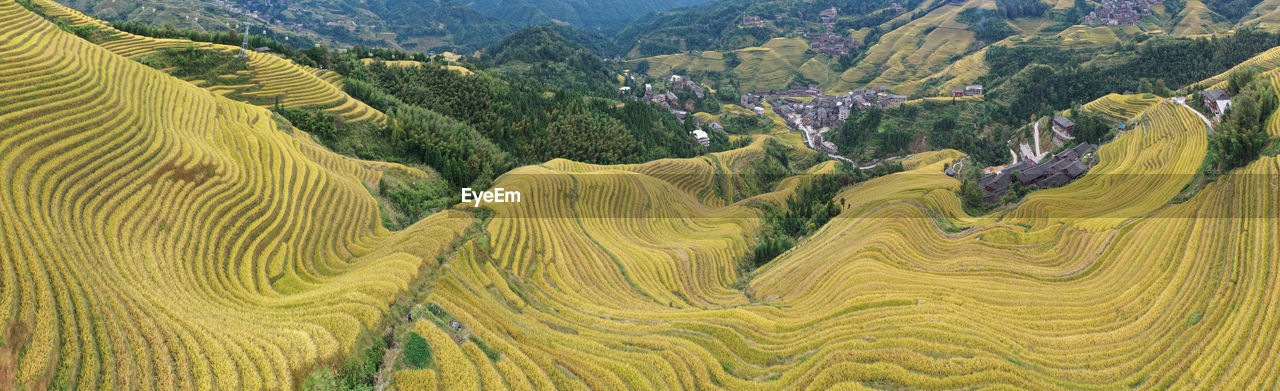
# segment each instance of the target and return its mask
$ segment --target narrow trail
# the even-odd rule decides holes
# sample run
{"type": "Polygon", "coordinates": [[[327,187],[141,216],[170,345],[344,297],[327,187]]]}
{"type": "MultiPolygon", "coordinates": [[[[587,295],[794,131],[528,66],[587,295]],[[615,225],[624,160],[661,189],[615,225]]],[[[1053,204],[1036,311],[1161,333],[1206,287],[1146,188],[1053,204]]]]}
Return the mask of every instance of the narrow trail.
{"type": "Polygon", "coordinates": [[[1040,132],[1039,125],[1040,121],[1038,119],[1033,125],[1033,136],[1035,144],[1035,152],[1037,157],[1037,161],[1043,158],[1044,154],[1041,150],[1040,132]]]}
{"type": "Polygon", "coordinates": [[[1185,103],[1185,98],[1171,98],[1170,100],[1194,113],[1201,118],[1204,122],[1206,126],[1208,135],[1211,136],[1213,135],[1213,126],[1211,121],[1205,116],[1197,110],[1196,110],[1185,103]]]}

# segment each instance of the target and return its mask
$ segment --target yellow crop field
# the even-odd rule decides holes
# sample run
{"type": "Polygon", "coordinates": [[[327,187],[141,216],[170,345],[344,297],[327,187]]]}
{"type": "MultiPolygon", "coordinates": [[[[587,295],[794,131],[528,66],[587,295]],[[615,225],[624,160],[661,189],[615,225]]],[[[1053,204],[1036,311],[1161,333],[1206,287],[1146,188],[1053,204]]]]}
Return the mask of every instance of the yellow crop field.
{"type": "Polygon", "coordinates": [[[1231,26],[1216,22],[1215,19],[1220,19],[1220,17],[1214,13],[1202,2],[1198,0],[1188,0],[1184,9],[1178,14],[1177,18],[1179,22],[1172,30],[1174,35],[1185,36],[1191,36],[1207,34],[1228,30],[1231,26]]]}
{"type": "MultiPolygon", "coordinates": [[[[370,58],[364,58],[360,60],[366,64],[371,64],[375,62],[380,62],[390,67],[422,66],[422,62],[411,60],[381,60],[370,58]]],[[[460,73],[463,75],[472,75],[474,72],[464,67],[456,65],[444,65],[442,68],[455,71],[460,73]]]]}
{"type": "Polygon", "coordinates": [[[843,73],[834,88],[843,91],[870,86],[901,86],[914,92],[914,83],[938,72],[953,64],[952,57],[965,53],[975,41],[973,32],[964,29],[969,27],[954,20],[963,7],[946,5],[885,34],[878,43],[867,49],[866,58],[843,73]],[[856,83],[868,77],[872,78],[869,83],[856,83]]]}
{"type": "Polygon", "coordinates": [[[0,253],[0,389],[283,389],[295,387],[305,369],[348,355],[360,333],[379,327],[390,299],[452,243],[470,223],[469,215],[457,211],[435,215],[405,230],[392,233],[381,227],[377,203],[365,187],[378,185],[382,169],[403,166],[354,160],[328,152],[300,131],[279,129],[266,109],[228,100],[71,35],[10,0],[1,0],[0,9],[0,137],[0,231],[4,240],[0,253]]]}
{"type": "Polygon", "coordinates": [[[1237,24],[1235,28],[1247,26],[1255,26],[1268,31],[1274,31],[1280,27],[1280,0],[1262,0],[1254,7],[1252,12],[1237,24]]]}
{"type": "Polygon", "coordinates": [[[663,77],[671,74],[688,71],[700,72],[707,71],[722,72],[726,69],[723,54],[716,51],[702,51],[696,52],[657,56],[646,58],[650,65],[649,74],[654,77],[663,77]]]}
{"type": "MultiPolygon", "coordinates": [[[[1266,123],[1265,127],[1269,136],[1273,138],[1280,137],[1280,115],[1273,113],[1266,123]]],[[[1274,69],[1266,73],[1264,77],[1271,82],[1271,86],[1280,98],[1280,69],[1274,69]]]]}
{"type": "MultiPolygon", "coordinates": [[[[349,121],[370,120],[381,122],[385,120],[385,115],[364,103],[350,97],[337,85],[308,68],[270,53],[250,52],[248,62],[252,83],[231,88],[224,86],[217,92],[224,95],[234,92],[249,99],[251,103],[264,107],[273,107],[278,100],[281,105],[288,108],[315,107],[349,121]]],[[[176,39],[159,39],[134,35],[117,30],[104,23],[50,0],[31,0],[45,9],[49,15],[63,17],[78,25],[91,25],[110,34],[111,40],[103,42],[101,46],[118,55],[134,58],[153,53],[166,48],[194,47],[231,53],[241,51],[238,47],[176,39]]]]}
{"type": "MultiPolygon", "coordinates": [[[[1084,216],[1072,222],[1024,224],[1024,217],[965,216],[955,195],[960,183],[941,171],[961,155],[953,151],[917,155],[908,160],[915,169],[869,181],[842,192],[843,214],[775,261],[747,275],[734,275],[732,261],[756,225],[742,208],[705,206],[680,187],[649,177],[572,164],[520,169],[498,180],[503,186],[535,190],[536,194],[576,194],[575,198],[547,196],[549,203],[502,206],[486,229],[493,243],[473,243],[446,265],[426,301],[439,305],[495,354],[475,354],[475,341],[448,342],[449,329],[428,323],[417,324],[421,333],[449,345],[435,369],[403,371],[403,377],[429,389],[450,389],[459,384],[500,384],[509,388],[668,389],[927,389],[980,388],[1039,389],[1193,388],[1198,383],[1237,389],[1269,389],[1278,385],[1270,374],[1280,367],[1271,357],[1280,344],[1280,315],[1266,309],[1280,304],[1279,277],[1267,271],[1280,252],[1271,240],[1278,230],[1274,218],[1220,218],[1231,210],[1268,211],[1280,204],[1274,185],[1280,164],[1268,157],[1216,184],[1184,204],[1168,206],[1165,190],[1116,207],[1078,196],[1076,207],[1090,214],[1105,210],[1130,216],[1113,224],[1107,216],[1084,216]]],[[[1154,178],[1192,166],[1204,152],[1203,134],[1183,107],[1164,104],[1150,112],[1151,121],[1104,149],[1097,177],[1147,166],[1154,178]]],[[[1108,201],[1134,195],[1134,187],[1088,179],[1089,194],[1108,201]]]]}
{"type": "Polygon", "coordinates": [[[940,71],[927,77],[893,86],[893,91],[902,94],[913,94],[919,92],[931,95],[950,97],[951,91],[972,84],[989,70],[984,60],[987,49],[983,48],[947,66],[940,71]],[[920,91],[922,83],[935,80],[941,81],[935,91],[920,91]]]}
{"type": "MultiPolygon", "coordinates": [[[[774,138],[794,145],[799,134],[757,135],[747,147],[691,158],[622,165],[595,165],[559,159],[515,169],[496,178],[494,186],[521,191],[524,202],[487,204],[489,219],[476,220],[462,204],[392,233],[381,226],[378,202],[370,193],[388,169],[423,172],[391,163],[361,161],[331,153],[299,130],[281,128],[266,108],[238,102],[71,35],[11,0],[0,0],[0,319],[0,389],[294,389],[311,369],[344,362],[363,336],[382,334],[393,301],[442,310],[406,325],[432,347],[429,366],[379,374],[395,390],[604,389],[825,390],[838,389],[1014,389],[1047,390],[1185,389],[1280,390],[1280,273],[1274,272],[1280,259],[1280,158],[1266,157],[1216,180],[1182,203],[1171,203],[1201,168],[1208,147],[1205,123],[1185,106],[1134,96],[1109,95],[1087,107],[1139,123],[1095,152],[1098,164],[1071,185],[1031,192],[1014,210],[969,216],[957,194],[962,183],[942,172],[965,156],[953,150],[920,153],[902,160],[905,171],[847,186],[834,195],[840,214],[760,268],[744,267],[769,227],[760,204],[781,205],[815,175],[834,172],[838,163],[828,160],[762,190],[749,183],[774,138]],[[411,287],[418,296],[396,298],[411,287]]],[[[304,78],[334,88],[342,78],[254,56],[258,92],[304,78]]],[[[795,147],[789,159],[809,159],[817,152],[795,147]]],[[[306,95],[290,101],[305,106],[324,99],[306,95]]],[[[1267,127],[1276,136],[1280,124],[1274,115],[1267,127]]],[[[778,55],[780,46],[750,50],[778,55]]]]}
{"type": "Polygon", "coordinates": [[[1276,47],[1259,54],[1233,67],[1229,70],[1197,83],[1208,88],[1225,88],[1225,83],[1231,72],[1243,69],[1269,70],[1273,70],[1280,67],[1280,47],[1276,47]]]}
{"type": "Polygon", "coordinates": [[[1065,186],[1034,193],[1016,210],[1009,214],[1011,218],[1037,227],[1060,221],[1073,223],[1083,229],[1099,229],[1112,228],[1128,219],[1162,207],[1181,191],[1199,169],[1207,148],[1207,129],[1203,121],[1190,109],[1168,102],[1164,102],[1148,110],[1135,129],[1121,134],[1115,141],[1099,148],[1100,163],[1085,177],[1065,186]]]}
{"type": "MultiPolygon", "coordinates": [[[[831,83],[823,83],[824,87],[834,83],[839,76],[830,73],[824,57],[818,56],[806,60],[805,53],[809,49],[807,41],[799,38],[774,38],[759,46],[734,50],[741,62],[733,70],[744,90],[784,88],[791,82],[791,72],[797,71],[819,82],[830,79],[831,83]]],[[[722,72],[727,69],[723,53],[714,51],[703,51],[687,53],[655,56],[644,58],[650,65],[648,75],[658,77],[685,72],[702,72],[707,71],[722,72]]]]}
{"type": "Polygon", "coordinates": [[[1165,100],[1155,95],[1146,96],[1142,94],[1134,95],[1124,95],[1112,93],[1090,102],[1082,106],[1084,110],[1102,115],[1114,122],[1125,122],[1137,117],[1150,107],[1165,100]]]}

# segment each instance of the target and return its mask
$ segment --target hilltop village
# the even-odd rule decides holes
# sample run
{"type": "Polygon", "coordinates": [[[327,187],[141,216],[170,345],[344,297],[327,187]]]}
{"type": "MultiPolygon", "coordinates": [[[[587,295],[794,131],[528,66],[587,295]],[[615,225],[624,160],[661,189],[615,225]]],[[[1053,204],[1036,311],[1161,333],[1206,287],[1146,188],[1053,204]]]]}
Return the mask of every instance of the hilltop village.
{"type": "MultiPolygon", "coordinates": [[[[645,83],[643,95],[636,97],[633,93],[631,87],[623,86],[618,89],[619,95],[633,99],[661,106],[675,115],[681,122],[685,121],[689,114],[681,104],[681,99],[677,94],[686,92],[691,95],[692,99],[701,100],[706,97],[706,91],[700,84],[687,77],[679,75],[669,75],[661,80],[661,83],[657,86],[651,83],[645,83]]],[[[705,147],[710,145],[710,135],[702,129],[703,122],[700,118],[693,117],[696,128],[690,134],[699,143],[705,147]]],[[[712,121],[708,126],[715,130],[723,130],[723,125],[712,121]]],[[[628,74],[623,77],[634,78],[632,75],[628,74]]]]}
{"type": "Polygon", "coordinates": [[[1111,26],[1136,24],[1141,18],[1152,15],[1151,4],[1162,4],[1163,0],[1109,0],[1103,2],[1084,18],[1085,24],[1111,26]]]}

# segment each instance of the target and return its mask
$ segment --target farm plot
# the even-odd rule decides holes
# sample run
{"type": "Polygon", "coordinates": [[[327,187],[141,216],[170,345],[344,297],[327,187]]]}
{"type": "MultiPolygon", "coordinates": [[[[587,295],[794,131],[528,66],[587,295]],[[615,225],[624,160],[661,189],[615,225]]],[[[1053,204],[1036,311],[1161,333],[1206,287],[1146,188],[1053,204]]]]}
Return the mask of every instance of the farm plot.
{"type": "Polygon", "coordinates": [[[229,100],[113,53],[70,34],[10,0],[0,1],[0,100],[0,234],[0,302],[2,389],[82,388],[155,389],[280,389],[296,387],[297,375],[318,364],[346,356],[360,335],[379,326],[389,301],[468,226],[470,217],[460,211],[437,215],[403,231],[390,232],[380,226],[378,206],[365,187],[378,184],[384,163],[360,162],[325,151],[301,133],[280,130],[265,109],[229,100]]]}
{"type": "Polygon", "coordinates": [[[745,252],[755,224],[735,206],[709,208],[688,194],[690,185],[674,186],[645,175],[614,175],[608,167],[559,164],[520,171],[499,180],[507,185],[538,189],[538,194],[575,194],[555,202],[500,208],[488,228],[492,243],[473,242],[449,264],[427,300],[464,325],[461,332],[427,321],[417,327],[449,345],[435,367],[397,373],[397,381],[431,388],[473,383],[482,388],[705,389],[934,389],[981,388],[1102,390],[1120,388],[1159,389],[1211,384],[1237,389],[1269,389],[1278,385],[1271,375],[1280,363],[1268,357],[1279,347],[1280,315],[1266,309],[1280,304],[1280,277],[1268,272],[1280,251],[1272,242],[1280,226],[1264,214],[1280,205],[1277,159],[1267,157],[1175,206],[1166,203],[1182,186],[1176,174],[1197,169],[1205,151],[1203,124],[1183,107],[1164,104],[1151,108],[1141,126],[1102,150],[1102,164],[1076,185],[1033,193],[1026,206],[1008,215],[966,216],[955,193],[961,184],[941,171],[960,156],[953,152],[922,154],[910,160],[913,170],[868,181],[841,192],[842,214],[767,266],[736,278],[729,269],[745,252]],[[1126,172],[1152,177],[1121,182],[1111,178],[1126,172]],[[595,218],[618,210],[630,210],[629,218],[595,218]]]}
{"type": "MultiPolygon", "coordinates": [[[[385,120],[384,114],[349,96],[340,87],[322,78],[315,72],[281,57],[268,53],[249,52],[248,62],[253,83],[232,88],[220,87],[220,95],[242,97],[250,103],[263,107],[273,107],[277,102],[287,108],[311,107],[320,109],[349,121],[371,120],[381,122],[385,120]]],[[[107,32],[111,39],[100,45],[114,53],[125,57],[134,58],[154,53],[167,48],[195,47],[199,49],[235,53],[241,51],[238,47],[176,39],[159,39],[134,35],[117,30],[104,23],[50,0],[31,0],[44,8],[49,15],[63,17],[77,25],[90,25],[107,32]]]]}

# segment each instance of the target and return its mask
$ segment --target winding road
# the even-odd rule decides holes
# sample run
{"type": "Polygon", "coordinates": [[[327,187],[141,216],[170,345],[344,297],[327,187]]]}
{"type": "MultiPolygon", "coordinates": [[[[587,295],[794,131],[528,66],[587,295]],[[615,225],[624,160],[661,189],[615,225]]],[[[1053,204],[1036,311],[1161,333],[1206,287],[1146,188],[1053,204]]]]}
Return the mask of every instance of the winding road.
{"type": "Polygon", "coordinates": [[[1178,104],[1191,111],[1201,118],[1204,122],[1207,128],[1208,135],[1213,136],[1213,126],[1211,121],[1205,116],[1197,110],[1196,110],[1185,103],[1186,98],[1171,98],[1170,100],[1178,104]]]}

